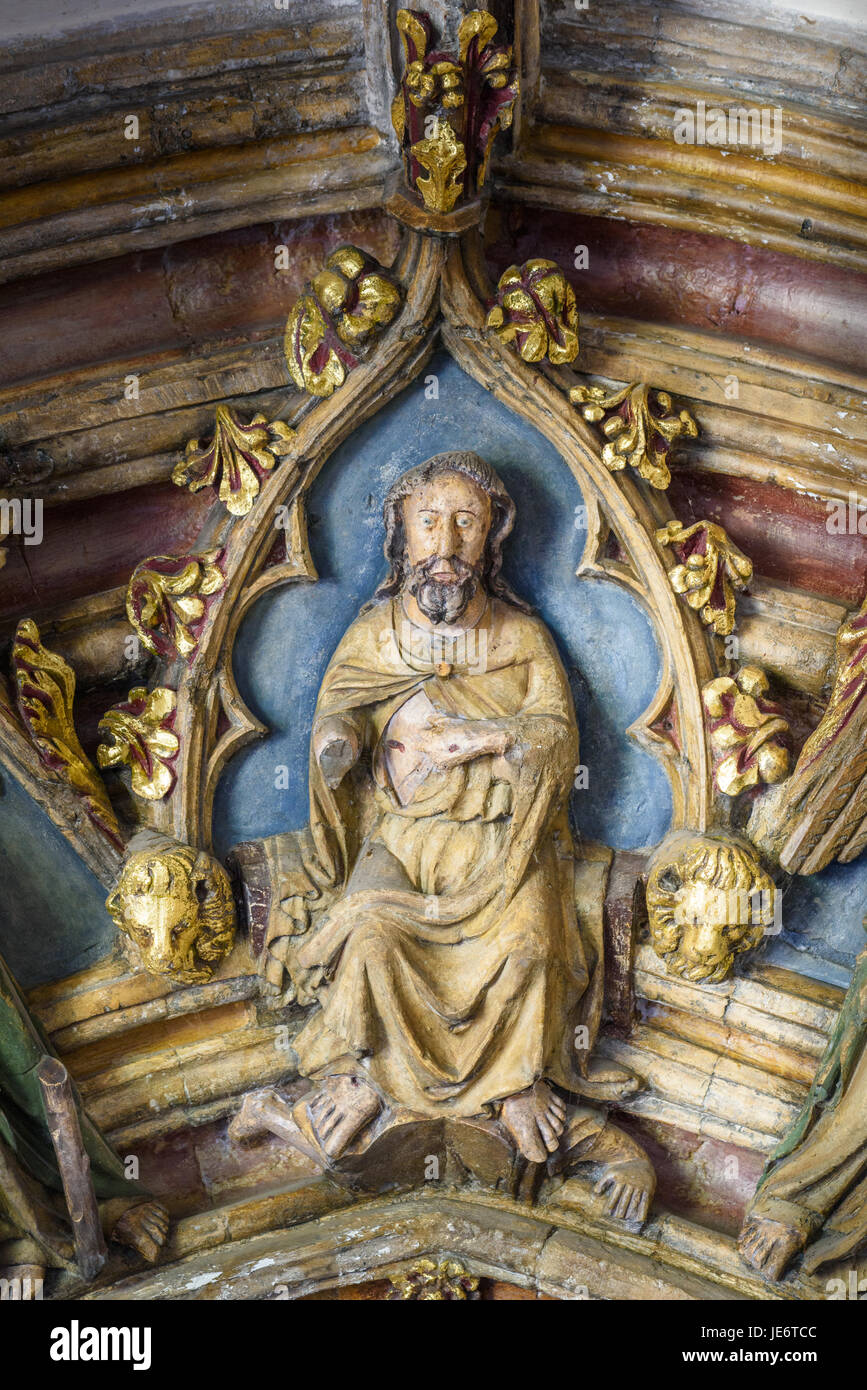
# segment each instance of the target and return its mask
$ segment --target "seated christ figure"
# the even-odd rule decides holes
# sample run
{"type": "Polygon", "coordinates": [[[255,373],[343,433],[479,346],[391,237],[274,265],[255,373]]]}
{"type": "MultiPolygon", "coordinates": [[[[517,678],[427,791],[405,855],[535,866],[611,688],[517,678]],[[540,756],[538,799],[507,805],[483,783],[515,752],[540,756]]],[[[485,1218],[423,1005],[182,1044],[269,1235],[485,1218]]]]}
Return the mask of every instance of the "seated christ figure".
{"type": "Polygon", "coordinates": [[[578,756],[578,728],[567,679],[548,628],[511,590],[501,574],[502,549],[515,517],[515,506],[491,465],[472,452],[438,454],[400,478],[385,498],[387,580],[345,633],[325,673],[310,738],[310,826],[260,842],[272,898],[260,943],[266,976],[277,986],[288,972],[298,1002],[316,1004],[293,1043],[302,1075],[316,1083],[307,1111],[322,1151],[334,1161],[391,1107],[423,1116],[498,1118],[525,1159],[540,1163],[559,1147],[569,1092],[593,1093],[585,1071],[600,1012],[601,953],[576,914],[573,845],[566,811],[578,756]]]}

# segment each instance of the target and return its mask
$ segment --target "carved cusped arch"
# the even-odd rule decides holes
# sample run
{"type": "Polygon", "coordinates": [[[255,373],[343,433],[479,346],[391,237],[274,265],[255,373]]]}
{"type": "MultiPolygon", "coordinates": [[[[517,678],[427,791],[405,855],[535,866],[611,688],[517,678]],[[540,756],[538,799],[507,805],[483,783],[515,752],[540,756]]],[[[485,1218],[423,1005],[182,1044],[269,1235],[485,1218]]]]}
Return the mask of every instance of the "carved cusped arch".
{"type": "Polygon", "coordinates": [[[196,548],[221,548],[225,585],[205,616],[192,657],[162,666],[156,681],[177,690],[176,730],[180,739],[175,792],[152,809],[153,824],[185,842],[211,849],[214,796],[221,773],[237,751],[268,731],[243,703],[232,669],[233,646],[242,620],[261,596],[283,584],[314,582],[317,577],[307,544],[305,507],[310,488],[327,460],[358,426],[382,409],[422,372],[440,343],[463,371],[548,440],[566,462],[587,502],[588,537],[577,577],[594,576],[618,583],[637,599],[650,618],[661,652],[662,674],[654,700],[626,732],[663,763],[672,787],[673,827],[706,828],[713,816],[712,786],[702,718],[701,685],[715,674],[709,642],[696,614],[679,604],[667,577],[674,559],[656,544],[655,531],[672,516],[664,497],[622,473],[612,474],[602,461],[598,440],[568,398],[568,389],[581,379],[570,368],[527,364],[484,325],[493,297],[474,232],[451,240],[408,231],[391,275],[403,290],[403,307],[381,339],[328,399],[294,399],[287,414],[295,431],[277,467],[263,479],[260,494],[246,516],[229,516],[219,503],[214,506],[196,548]]]}

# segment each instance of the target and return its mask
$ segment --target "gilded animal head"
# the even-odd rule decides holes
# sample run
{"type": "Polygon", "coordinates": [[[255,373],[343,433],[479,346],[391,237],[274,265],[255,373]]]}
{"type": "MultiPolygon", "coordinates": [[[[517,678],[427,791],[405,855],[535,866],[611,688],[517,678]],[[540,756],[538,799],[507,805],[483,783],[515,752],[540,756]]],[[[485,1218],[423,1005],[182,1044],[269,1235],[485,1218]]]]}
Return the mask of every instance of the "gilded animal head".
{"type": "Polygon", "coordinates": [[[651,942],[656,953],[665,960],[668,972],[692,981],[719,982],[729,975],[736,955],[756,948],[774,919],[775,886],[747,844],[711,836],[681,835],[666,842],[654,857],[647,882],[647,905],[651,942]]]}
{"type": "Polygon", "coordinates": [[[231,951],[235,934],[235,910],[229,877],[224,868],[210,855],[162,836],[147,834],[133,842],[132,849],[106,905],[117,926],[134,942],[146,970],[186,984],[204,983],[211,978],[216,967],[231,951]]]}

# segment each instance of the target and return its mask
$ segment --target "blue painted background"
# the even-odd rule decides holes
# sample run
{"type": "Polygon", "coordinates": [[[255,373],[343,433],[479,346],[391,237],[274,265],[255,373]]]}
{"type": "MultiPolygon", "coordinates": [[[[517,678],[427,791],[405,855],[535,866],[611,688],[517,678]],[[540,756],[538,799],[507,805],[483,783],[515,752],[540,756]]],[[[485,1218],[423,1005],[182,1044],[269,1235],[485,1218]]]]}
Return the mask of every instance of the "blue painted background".
{"type": "Polygon", "coordinates": [[[622,849],[655,843],[667,830],[671,814],[670,787],[663,767],[627,739],[623,731],[650,703],[661,677],[659,652],[649,619],[632,597],[611,582],[574,578],[586,535],[575,510],[584,504],[578,485],[556,450],[535,430],[496,401],[443,354],[428,369],[439,378],[439,399],[427,400],[422,378],[332,455],[311,491],[308,514],[311,550],[321,580],[314,585],[295,585],[264,596],[243,623],[235,648],[235,671],[242,697],[273,733],[237,755],[220,780],[215,803],[215,844],[221,853],[238,841],[304,825],[308,814],[306,776],[310,725],[320,680],[340,637],[384,576],[382,501],[391,482],[410,467],[436,453],[452,448],[474,448],[500,472],[518,507],[518,521],[506,548],[504,570],[515,589],[536,607],[555,635],[572,684],[582,738],[581,759],[589,769],[589,787],[573,796],[574,822],[582,834],[622,849]],[[275,768],[289,767],[290,789],[276,788],[275,768]]]}
{"type": "Polygon", "coordinates": [[[104,907],[105,890],[41,808],[11,776],[3,772],[0,783],[0,951],[21,986],[26,988],[76,972],[96,962],[113,947],[116,931],[104,907]]]}
{"type": "Polygon", "coordinates": [[[768,941],[765,957],[769,962],[845,987],[848,983],[854,958],[867,944],[862,920],[867,910],[867,855],[863,854],[851,864],[833,863],[819,874],[787,879],[783,887],[780,936],[768,941]]]}

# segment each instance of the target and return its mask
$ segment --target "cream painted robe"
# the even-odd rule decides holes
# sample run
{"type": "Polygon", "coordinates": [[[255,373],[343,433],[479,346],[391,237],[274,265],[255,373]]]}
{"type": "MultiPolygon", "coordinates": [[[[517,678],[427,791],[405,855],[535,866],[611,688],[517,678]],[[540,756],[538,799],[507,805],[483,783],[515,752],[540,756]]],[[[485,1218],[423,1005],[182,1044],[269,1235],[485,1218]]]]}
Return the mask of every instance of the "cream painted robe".
{"type": "Polygon", "coordinates": [[[464,653],[446,667],[426,630],[408,625],[399,599],[383,601],[365,612],[349,627],[327,670],[316,706],[313,743],[322,720],[338,717],[352,728],[363,752],[337,791],[329,790],[311,750],[309,829],[264,841],[277,898],[268,926],[266,971],[276,984],[287,969],[301,1002],[319,1001],[294,1043],[303,1075],[315,1076],[361,1064],[387,1098],[425,1115],[471,1116],[544,1076],[566,1086],[582,1071],[599,1024],[602,954],[598,931],[582,930],[576,917],[573,849],[566,808],[578,755],[578,733],[569,687],[551,636],[541,621],[493,598],[464,653]],[[401,805],[390,784],[382,742],[392,715],[421,688],[442,715],[488,720],[512,734],[516,750],[508,760],[487,756],[426,778],[408,806],[401,805]]]}

